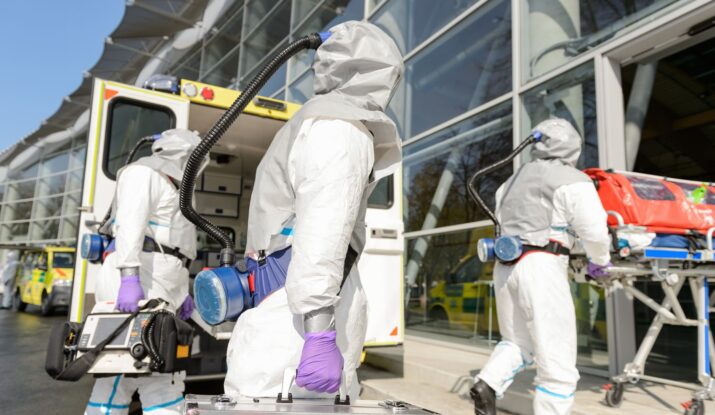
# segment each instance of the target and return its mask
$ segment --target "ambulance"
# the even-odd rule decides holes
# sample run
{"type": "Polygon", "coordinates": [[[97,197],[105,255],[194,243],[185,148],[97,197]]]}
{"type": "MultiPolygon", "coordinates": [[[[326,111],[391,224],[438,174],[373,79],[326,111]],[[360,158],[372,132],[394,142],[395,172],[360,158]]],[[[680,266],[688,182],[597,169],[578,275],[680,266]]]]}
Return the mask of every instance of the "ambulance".
{"type": "MultiPolygon", "coordinates": [[[[93,232],[108,210],[113,199],[117,173],[132,148],[140,138],[174,128],[188,128],[204,136],[219,117],[239,95],[238,91],[193,81],[168,78],[168,85],[150,84],[145,88],[99,79],[94,80],[77,247],[84,235],[93,232]]],[[[256,168],[275,134],[288,119],[300,108],[298,104],[257,96],[212,150],[210,163],[197,182],[194,196],[197,211],[225,230],[233,239],[239,256],[245,251],[248,213],[256,168]]],[[[367,243],[358,265],[364,289],[368,298],[368,325],[365,347],[402,344],[404,334],[403,279],[403,254],[404,246],[401,201],[401,171],[380,181],[370,198],[366,218],[367,243]]],[[[234,322],[211,327],[197,317],[193,323],[199,327],[192,349],[192,368],[187,375],[207,377],[225,372],[225,352],[234,322]]],[[[101,265],[79,257],[75,265],[69,319],[80,323],[93,308],[95,283],[101,265]]],[[[218,266],[220,246],[199,230],[197,259],[190,266],[191,278],[204,268],[218,266]]],[[[147,146],[136,158],[150,154],[147,146]]]]}

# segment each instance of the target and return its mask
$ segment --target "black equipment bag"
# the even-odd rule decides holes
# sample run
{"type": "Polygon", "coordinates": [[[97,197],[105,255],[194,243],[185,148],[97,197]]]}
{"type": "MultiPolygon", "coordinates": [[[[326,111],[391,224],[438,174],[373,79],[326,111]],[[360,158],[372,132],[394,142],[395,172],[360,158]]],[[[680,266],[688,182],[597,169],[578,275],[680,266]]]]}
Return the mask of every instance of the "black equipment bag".
{"type": "Polygon", "coordinates": [[[190,324],[178,318],[173,314],[165,310],[156,310],[148,319],[142,331],[142,341],[150,358],[150,367],[152,371],[163,373],[170,373],[188,369],[190,353],[190,348],[194,334],[194,329],[190,324]]]}

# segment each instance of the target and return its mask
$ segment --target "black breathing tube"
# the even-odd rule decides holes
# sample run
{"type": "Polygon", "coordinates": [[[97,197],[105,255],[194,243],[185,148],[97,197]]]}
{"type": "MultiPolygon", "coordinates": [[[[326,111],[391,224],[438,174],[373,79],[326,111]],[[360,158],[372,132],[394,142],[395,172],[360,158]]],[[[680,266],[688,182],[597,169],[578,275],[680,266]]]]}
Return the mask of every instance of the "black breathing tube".
{"type": "Polygon", "coordinates": [[[489,208],[480,196],[477,189],[477,180],[482,176],[499,169],[511,163],[514,158],[519,154],[528,146],[534,143],[542,140],[543,136],[540,132],[534,132],[521,143],[504,159],[490,165],[476,172],[469,180],[467,188],[470,195],[480,208],[489,218],[495,224],[495,236],[499,237],[501,233],[501,226],[495,214],[489,208]]]}
{"type": "Polygon", "coordinates": [[[193,208],[192,201],[195,184],[199,170],[211,149],[223,135],[253,99],[271,76],[291,57],[304,49],[317,49],[327,36],[314,33],[296,40],[281,51],[266,65],[259,72],[209,131],[189,157],[181,183],[180,196],[180,208],[183,215],[200,229],[222,245],[220,260],[220,266],[232,266],[236,261],[234,244],[229,235],[201,215],[193,208]]]}

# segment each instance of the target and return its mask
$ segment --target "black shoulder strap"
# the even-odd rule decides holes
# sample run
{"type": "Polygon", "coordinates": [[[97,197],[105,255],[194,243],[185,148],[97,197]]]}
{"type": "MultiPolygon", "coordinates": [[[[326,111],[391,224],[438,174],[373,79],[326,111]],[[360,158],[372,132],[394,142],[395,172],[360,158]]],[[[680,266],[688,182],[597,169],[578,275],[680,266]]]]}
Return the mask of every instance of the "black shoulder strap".
{"type": "Polygon", "coordinates": [[[341,282],[340,288],[341,290],[347,279],[357,259],[358,255],[357,251],[351,247],[353,246],[348,245],[348,249],[346,255],[344,263],[343,278],[341,282]]]}
{"type": "Polygon", "coordinates": [[[96,346],[84,354],[79,358],[69,363],[58,375],[54,377],[55,380],[72,381],[77,381],[90,370],[102,350],[122,332],[132,320],[134,318],[138,315],[139,311],[138,311],[131,314],[106,338],[96,346]]]}

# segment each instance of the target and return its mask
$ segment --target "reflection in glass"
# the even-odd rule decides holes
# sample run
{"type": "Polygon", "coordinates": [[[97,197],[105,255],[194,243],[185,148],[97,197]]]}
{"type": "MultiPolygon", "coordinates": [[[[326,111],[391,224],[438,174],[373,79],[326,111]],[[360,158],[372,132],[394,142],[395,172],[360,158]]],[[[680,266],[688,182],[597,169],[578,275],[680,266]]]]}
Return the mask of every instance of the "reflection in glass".
{"type": "MultiPolygon", "coordinates": [[[[470,198],[467,189],[468,180],[478,170],[507,156],[512,149],[512,115],[510,102],[475,116],[405,147],[403,151],[403,203],[405,226],[407,232],[476,221],[487,218],[470,198]]],[[[507,167],[484,177],[478,184],[479,191],[487,203],[494,207],[494,195],[497,188],[511,175],[511,168],[507,167]]]]}
{"type": "Polygon", "coordinates": [[[72,151],[72,160],[69,168],[79,168],[84,167],[85,163],[86,151],[86,146],[83,146],[76,148],[72,151]]]}
{"type": "MultiPolygon", "coordinates": [[[[578,164],[578,168],[598,167],[597,113],[594,74],[592,63],[589,62],[527,92],[523,97],[523,101],[526,112],[523,124],[522,137],[526,137],[538,123],[551,117],[558,117],[569,121],[581,135],[585,142],[578,164]]],[[[522,153],[527,156],[527,152],[522,153]]]]}
{"type": "MultiPolygon", "coordinates": [[[[260,27],[256,28],[244,41],[241,53],[241,65],[242,83],[244,84],[251,80],[243,75],[252,70],[261,61],[282,41],[288,36],[290,28],[291,1],[283,1],[277,8],[271,12],[269,19],[263,21],[260,27]]],[[[249,2],[248,8],[253,9],[254,7],[265,8],[264,3],[275,5],[274,1],[249,2]]]]}
{"type": "MultiPolygon", "coordinates": [[[[294,37],[298,37],[310,33],[323,31],[345,21],[352,20],[361,20],[363,15],[364,5],[364,0],[328,0],[309,18],[294,32],[294,37]]],[[[291,59],[290,70],[290,82],[302,74],[312,65],[315,53],[313,50],[307,50],[301,52],[291,59]]],[[[296,2],[296,6],[301,3],[303,2],[296,2]]]]}
{"type": "Polygon", "coordinates": [[[187,58],[177,64],[169,73],[182,79],[197,80],[199,79],[201,63],[201,44],[198,44],[194,49],[187,54],[187,58]]]}
{"type": "Polygon", "coordinates": [[[225,87],[232,85],[236,81],[238,70],[238,60],[239,54],[238,50],[236,50],[227,56],[208,73],[202,77],[202,82],[225,87]]]}
{"type": "Polygon", "coordinates": [[[2,239],[5,241],[19,241],[28,240],[29,222],[19,222],[21,223],[2,224],[2,239]]]}
{"type": "Polygon", "coordinates": [[[452,335],[480,342],[496,341],[500,338],[498,325],[492,280],[493,263],[481,263],[476,256],[476,243],[479,238],[491,236],[493,232],[491,228],[483,228],[454,233],[435,235],[429,238],[428,249],[417,258],[413,248],[418,239],[413,239],[406,242],[407,252],[414,253],[406,259],[420,264],[415,283],[410,286],[410,302],[406,311],[407,328],[424,332],[452,335]]]}
{"type": "Polygon", "coordinates": [[[313,96],[313,75],[312,71],[309,71],[289,86],[289,93],[288,100],[292,102],[300,103],[304,103],[313,96]]]}
{"type": "Polygon", "coordinates": [[[38,221],[33,221],[31,226],[30,239],[33,240],[44,240],[55,239],[59,237],[59,233],[60,219],[52,219],[54,220],[38,221]]]}
{"type": "MultiPolygon", "coordinates": [[[[104,161],[105,172],[112,178],[124,163],[129,153],[139,139],[146,136],[160,133],[171,128],[174,123],[173,115],[167,107],[156,107],[116,98],[110,105],[109,121],[110,129],[107,139],[109,146],[107,157],[104,161]]],[[[144,146],[137,152],[136,159],[151,154],[150,146],[144,146]]]]}
{"type": "Polygon", "coordinates": [[[508,92],[511,88],[511,1],[499,0],[486,3],[467,19],[452,29],[434,43],[407,62],[404,80],[390,106],[403,138],[408,138],[491,100],[508,92]]]}
{"type": "Polygon", "coordinates": [[[40,197],[57,194],[63,193],[65,189],[67,174],[58,174],[51,176],[45,177],[39,180],[39,187],[37,192],[37,196],[40,197]]]}
{"type": "Polygon", "coordinates": [[[22,169],[19,174],[17,178],[21,180],[24,179],[34,178],[37,177],[39,169],[40,162],[38,161],[36,162],[35,162],[29,166],[22,169]]]}
{"type": "Polygon", "coordinates": [[[77,191],[78,192],[68,193],[64,196],[64,203],[62,211],[62,215],[77,216],[79,207],[80,206],[81,192],[77,191]]]}
{"type": "MultiPolygon", "coordinates": [[[[239,46],[241,38],[241,33],[243,16],[242,13],[234,14],[235,10],[227,12],[221,22],[217,22],[218,31],[212,36],[206,39],[202,53],[202,71],[208,72],[231,51],[239,46]]],[[[229,76],[229,78],[237,76],[237,61],[233,68],[234,73],[229,76]]]]}
{"type": "Polygon", "coordinates": [[[42,175],[46,175],[55,173],[67,170],[69,165],[69,152],[65,152],[56,154],[44,159],[42,163],[42,175]]]}
{"type": "Polygon", "coordinates": [[[643,22],[645,17],[660,9],[675,0],[643,0],[621,1],[597,0],[561,0],[545,2],[540,0],[521,0],[523,13],[522,44],[525,80],[544,73],[561,65],[601,43],[612,38],[622,29],[638,21],[643,22]]]}
{"type": "Polygon", "coordinates": [[[44,218],[60,216],[64,196],[57,196],[59,197],[43,198],[37,199],[34,201],[35,205],[35,211],[32,219],[40,219],[44,218]]]}
{"type": "Polygon", "coordinates": [[[604,290],[588,284],[580,284],[570,280],[571,290],[575,308],[577,331],[577,365],[583,367],[589,367],[604,370],[608,370],[609,361],[608,356],[608,350],[606,316],[606,303],[604,290]]]}
{"type": "Polygon", "coordinates": [[[62,238],[74,240],[77,236],[78,224],[79,220],[79,216],[75,214],[75,215],[67,217],[62,218],[61,235],[58,237],[62,238]]]}
{"type": "Polygon", "coordinates": [[[7,191],[8,193],[7,200],[12,201],[14,200],[27,199],[34,197],[36,180],[34,179],[18,182],[12,182],[7,184],[7,191]]]}
{"type": "Polygon", "coordinates": [[[371,18],[372,22],[387,32],[395,41],[403,54],[408,52],[425,40],[476,2],[476,0],[415,0],[409,1],[391,0],[371,18]]]}
{"type": "Polygon", "coordinates": [[[5,204],[2,209],[3,211],[3,215],[2,219],[4,222],[9,221],[31,219],[33,204],[32,200],[24,202],[13,202],[5,204]]]}

